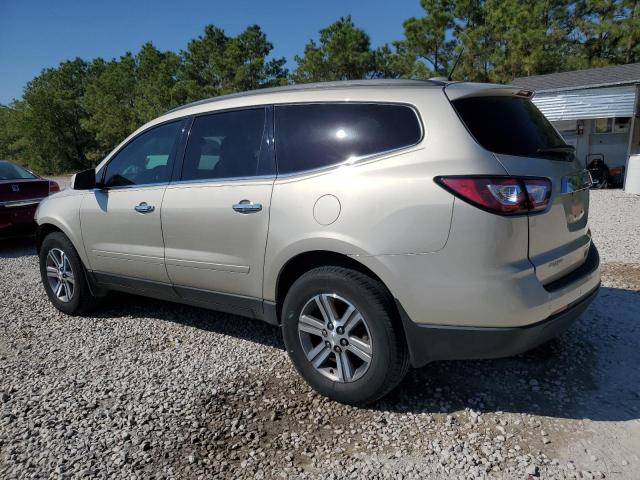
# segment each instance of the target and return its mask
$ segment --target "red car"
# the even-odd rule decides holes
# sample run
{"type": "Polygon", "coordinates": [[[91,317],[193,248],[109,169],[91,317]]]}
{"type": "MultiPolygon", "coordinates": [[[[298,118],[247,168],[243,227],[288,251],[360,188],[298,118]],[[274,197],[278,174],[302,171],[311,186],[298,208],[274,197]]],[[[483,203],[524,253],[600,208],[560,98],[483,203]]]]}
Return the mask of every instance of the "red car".
{"type": "Polygon", "coordinates": [[[8,161],[0,160],[0,238],[23,234],[31,233],[35,230],[34,214],[39,202],[50,194],[60,191],[59,185],[54,181],[44,179],[20,166],[8,161]]]}

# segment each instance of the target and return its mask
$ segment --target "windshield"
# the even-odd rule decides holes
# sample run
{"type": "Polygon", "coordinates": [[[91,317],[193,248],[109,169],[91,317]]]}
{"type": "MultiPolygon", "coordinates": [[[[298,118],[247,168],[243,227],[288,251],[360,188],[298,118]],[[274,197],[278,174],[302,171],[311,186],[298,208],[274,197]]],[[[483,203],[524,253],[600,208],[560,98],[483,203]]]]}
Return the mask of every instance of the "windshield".
{"type": "Polygon", "coordinates": [[[36,178],[35,176],[25,169],[15,164],[4,161],[0,161],[0,180],[32,179],[36,178]]]}
{"type": "Polygon", "coordinates": [[[575,154],[573,148],[567,144],[551,124],[529,99],[520,97],[504,96],[481,96],[463,98],[453,101],[452,104],[474,138],[486,149],[493,152],[513,155],[549,158],[556,160],[572,160],[575,154]]]}

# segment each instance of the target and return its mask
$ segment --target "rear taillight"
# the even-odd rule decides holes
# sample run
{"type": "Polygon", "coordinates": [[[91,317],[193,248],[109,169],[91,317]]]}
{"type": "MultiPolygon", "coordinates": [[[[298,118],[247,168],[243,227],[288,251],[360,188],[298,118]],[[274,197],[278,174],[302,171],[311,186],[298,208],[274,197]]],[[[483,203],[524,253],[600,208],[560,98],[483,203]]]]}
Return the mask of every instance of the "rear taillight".
{"type": "Polygon", "coordinates": [[[468,203],[490,212],[505,215],[519,215],[539,212],[545,210],[549,202],[551,194],[551,180],[543,178],[513,177],[449,176],[436,177],[435,181],[444,188],[468,203]]]}
{"type": "Polygon", "coordinates": [[[54,181],[50,180],[49,181],[49,192],[50,196],[52,194],[60,191],[60,188],[58,183],[54,181]]]}

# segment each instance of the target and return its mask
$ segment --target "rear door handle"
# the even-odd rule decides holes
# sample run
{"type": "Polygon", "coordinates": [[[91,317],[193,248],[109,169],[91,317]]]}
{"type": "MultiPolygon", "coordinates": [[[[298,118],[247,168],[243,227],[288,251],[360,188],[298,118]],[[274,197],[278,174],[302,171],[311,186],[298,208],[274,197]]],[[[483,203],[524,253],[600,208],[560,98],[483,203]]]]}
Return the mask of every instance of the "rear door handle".
{"type": "Polygon", "coordinates": [[[258,212],[262,210],[262,205],[259,203],[253,203],[248,200],[243,200],[233,205],[233,210],[239,213],[245,214],[258,212]]]}
{"type": "Polygon", "coordinates": [[[155,206],[147,204],[146,202],[141,202],[141,203],[135,206],[134,208],[136,212],[144,214],[153,212],[155,210],[155,206]]]}

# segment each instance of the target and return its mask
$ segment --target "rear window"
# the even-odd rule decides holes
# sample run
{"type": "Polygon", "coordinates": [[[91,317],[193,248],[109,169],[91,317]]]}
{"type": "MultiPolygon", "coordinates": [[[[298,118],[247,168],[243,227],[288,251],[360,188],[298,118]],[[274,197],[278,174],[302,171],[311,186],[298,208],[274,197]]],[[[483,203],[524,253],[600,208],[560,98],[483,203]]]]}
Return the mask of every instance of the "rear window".
{"type": "Polygon", "coordinates": [[[506,96],[471,97],[454,100],[452,103],[462,120],[478,143],[491,152],[514,155],[545,157],[563,160],[573,160],[574,153],[544,116],[531,101],[525,98],[506,96]]]}
{"type": "Polygon", "coordinates": [[[0,162],[0,180],[9,180],[28,179],[32,179],[37,178],[25,169],[17,165],[7,162],[0,162]]]}
{"type": "Polygon", "coordinates": [[[350,158],[380,153],[416,144],[421,139],[421,127],[417,116],[413,109],[407,106],[386,104],[315,104],[275,106],[276,152],[279,173],[289,173],[314,169],[337,164],[350,158]]]}

